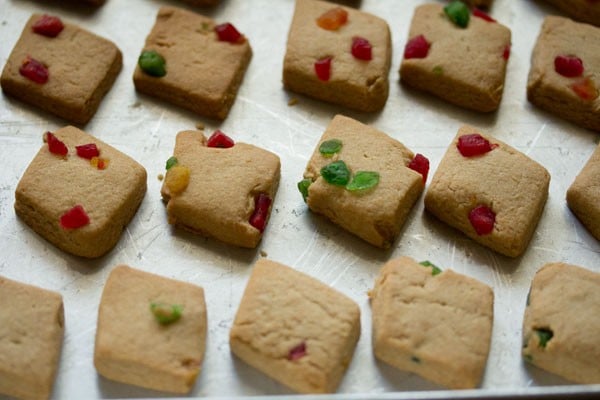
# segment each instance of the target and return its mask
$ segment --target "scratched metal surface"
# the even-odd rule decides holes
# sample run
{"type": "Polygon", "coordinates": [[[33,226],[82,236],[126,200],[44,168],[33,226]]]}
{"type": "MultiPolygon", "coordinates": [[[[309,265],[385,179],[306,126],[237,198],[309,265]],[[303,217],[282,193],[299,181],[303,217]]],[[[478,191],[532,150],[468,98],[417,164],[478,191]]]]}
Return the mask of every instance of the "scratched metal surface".
{"type": "Polygon", "coordinates": [[[356,397],[437,398],[459,396],[459,392],[446,391],[413,375],[402,373],[375,361],[371,353],[370,310],[367,294],[382,264],[393,256],[408,255],[420,260],[426,259],[489,284],[495,291],[495,316],[491,351],[481,390],[460,393],[463,397],[501,394],[600,391],[600,386],[573,386],[539,370],[523,365],[519,355],[521,323],[527,290],[535,271],[548,261],[566,261],[600,272],[600,245],[571,214],[564,201],[566,190],[593,150],[599,136],[535,109],[526,101],[525,90],[530,54],[544,14],[553,10],[537,1],[497,0],[491,14],[512,29],[513,44],[502,105],[498,113],[483,115],[463,110],[399,86],[397,72],[413,8],[424,1],[363,0],[360,8],[386,18],[392,29],[394,50],[390,97],[383,112],[367,115],[354,113],[283,91],[280,76],[287,32],[293,9],[293,0],[224,0],[221,6],[203,11],[221,21],[233,21],[249,39],[255,53],[231,114],[223,123],[207,120],[136,93],[131,79],[137,56],[158,10],[167,0],[110,0],[96,11],[61,4],[26,0],[0,0],[0,60],[3,66],[28,16],[36,10],[57,14],[117,43],[124,55],[124,69],[86,130],[142,162],[148,172],[148,192],[137,214],[112,252],[92,262],[69,256],[47,243],[16,218],[13,208],[14,192],[18,180],[41,145],[41,133],[63,126],[65,122],[5,96],[0,96],[0,156],[4,166],[0,175],[0,275],[61,292],[64,297],[66,313],[66,335],[53,397],[58,398],[158,397],[167,395],[116,383],[97,376],[92,363],[97,309],[104,281],[115,264],[124,263],[151,272],[201,285],[205,288],[209,320],[207,355],[192,396],[285,395],[291,392],[230,356],[227,335],[253,263],[264,251],[269,258],[284,263],[313,276],[353,298],[362,308],[362,332],[356,353],[338,392],[356,397]],[[330,119],[340,111],[383,130],[413,150],[429,156],[433,173],[450,141],[461,123],[472,123],[522,151],[545,166],[551,172],[550,196],[530,247],[522,258],[507,259],[479,246],[425,214],[421,198],[411,213],[399,240],[390,251],[380,251],[308,212],[296,188],[310,153],[330,119]],[[279,154],[282,161],[282,180],[268,229],[258,250],[242,250],[174,230],[167,223],[157,175],[163,172],[164,161],[171,155],[177,131],[193,128],[197,122],[205,122],[208,132],[219,127],[238,141],[251,142],[279,154]],[[299,97],[298,105],[287,106],[291,97],[299,97]]]}

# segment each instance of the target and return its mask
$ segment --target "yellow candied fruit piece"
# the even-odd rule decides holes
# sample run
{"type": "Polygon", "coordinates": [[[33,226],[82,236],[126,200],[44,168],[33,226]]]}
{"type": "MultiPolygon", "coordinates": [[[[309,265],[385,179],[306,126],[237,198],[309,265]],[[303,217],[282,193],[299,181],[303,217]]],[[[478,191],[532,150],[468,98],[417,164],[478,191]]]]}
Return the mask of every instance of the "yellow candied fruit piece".
{"type": "Polygon", "coordinates": [[[107,159],[102,158],[98,157],[92,157],[90,160],[90,164],[94,167],[100,170],[105,170],[108,166],[109,160],[107,159]]]}
{"type": "Polygon", "coordinates": [[[187,187],[189,183],[190,173],[189,168],[185,166],[175,165],[168,170],[165,179],[165,183],[172,196],[183,192],[187,187]]]}

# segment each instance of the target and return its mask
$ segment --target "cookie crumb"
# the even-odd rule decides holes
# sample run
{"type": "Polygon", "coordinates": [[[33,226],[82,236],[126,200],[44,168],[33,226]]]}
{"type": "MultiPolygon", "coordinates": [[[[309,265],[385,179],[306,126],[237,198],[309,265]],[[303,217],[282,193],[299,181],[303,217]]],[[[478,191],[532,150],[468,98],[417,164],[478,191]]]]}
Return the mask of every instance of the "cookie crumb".
{"type": "Polygon", "coordinates": [[[261,257],[267,257],[268,255],[266,251],[262,250],[260,250],[260,253],[261,257]]]}
{"type": "Polygon", "coordinates": [[[199,130],[204,130],[205,128],[205,124],[201,122],[197,122],[199,123],[196,123],[195,127],[199,130]]]}
{"type": "Polygon", "coordinates": [[[295,97],[291,98],[288,102],[288,106],[293,106],[297,104],[298,103],[298,99],[295,97]]]}
{"type": "Polygon", "coordinates": [[[158,175],[157,177],[159,181],[163,181],[164,177],[164,175],[162,174],[158,174],[158,175]]]}
{"type": "Polygon", "coordinates": [[[133,108],[137,108],[141,107],[141,102],[137,101],[135,102],[129,107],[133,108]]]}

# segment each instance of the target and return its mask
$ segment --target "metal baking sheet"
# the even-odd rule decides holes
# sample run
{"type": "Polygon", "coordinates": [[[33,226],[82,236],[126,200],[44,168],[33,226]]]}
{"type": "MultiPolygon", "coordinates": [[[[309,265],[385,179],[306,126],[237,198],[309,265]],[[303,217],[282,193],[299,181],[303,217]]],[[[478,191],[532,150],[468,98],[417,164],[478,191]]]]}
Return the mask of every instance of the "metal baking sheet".
{"type": "Polygon", "coordinates": [[[103,285],[114,265],[124,263],[143,270],[201,285],[205,288],[209,321],[206,358],[192,396],[287,395],[290,391],[230,355],[228,333],[254,260],[264,256],[291,266],[317,278],[354,299],[361,307],[362,333],[354,358],[339,389],[339,397],[366,398],[475,398],[505,395],[532,395],[590,393],[600,396],[600,385],[574,385],[523,363],[520,358],[522,317],[529,284],[535,272],[546,262],[565,261],[600,272],[600,245],[571,214],[566,205],[565,192],[594,149],[599,136],[532,107],[526,100],[525,88],[531,52],[544,15],[556,11],[540,1],[495,0],[491,15],[512,29],[513,43],[502,104],[498,112],[483,115],[454,107],[432,97],[404,88],[398,82],[398,69],[413,9],[424,1],[362,0],[359,8],[387,19],[394,39],[389,101],[382,112],[363,115],[287,92],[282,88],[281,74],[286,38],[293,11],[293,0],[225,0],[213,9],[196,9],[221,21],[232,21],[249,39],[255,53],[230,115],[224,122],[209,120],[135,92],[131,78],[137,58],[161,4],[183,5],[165,0],[109,0],[97,10],[64,1],[0,0],[0,60],[3,65],[31,12],[55,13],[115,42],[124,53],[124,68],[93,119],[83,128],[138,160],[148,170],[148,192],[137,214],[112,252],[92,262],[67,255],[43,240],[15,216],[13,209],[15,186],[41,144],[42,132],[64,126],[66,122],[3,95],[0,99],[0,159],[4,160],[0,182],[0,275],[57,291],[65,297],[66,331],[60,367],[54,389],[54,398],[108,398],[161,397],[167,394],[112,382],[98,376],[92,363],[97,310],[103,285]],[[432,175],[460,124],[471,123],[522,151],[545,166],[551,174],[550,195],[537,230],[525,255],[511,260],[483,248],[425,213],[421,197],[408,219],[400,238],[388,252],[375,248],[308,211],[296,187],[314,147],[330,119],[340,112],[376,127],[430,158],[432,175]],[[495,293],[495,311],[491,351],[481,388],[474,391],[448,391],[411,374],[398,371],[375,360],[371,350],[371,312],[367,295],[383,262],[400,255],[429,260],[492,285],[495,293]],[[272,216],[261,245],[255,250],[239,249],[173,229],[168,225],[157,176],[163,172],[165,160],[172,154],[176,132],[193,128],[198,123],[204,123],[209,133],[218,127],[238,141],[253,143],[279,154],[282,161],[282,178],[272,216]],[[291,98],[298,98],[297,105],[287,105],[291,98]]]}

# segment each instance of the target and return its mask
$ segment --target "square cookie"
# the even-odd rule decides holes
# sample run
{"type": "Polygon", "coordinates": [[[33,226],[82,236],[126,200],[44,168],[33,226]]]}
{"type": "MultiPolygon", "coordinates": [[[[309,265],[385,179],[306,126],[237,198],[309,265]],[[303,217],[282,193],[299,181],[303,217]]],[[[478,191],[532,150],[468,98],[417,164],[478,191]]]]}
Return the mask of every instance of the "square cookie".
{"type": "Polygon", "coordinates": [[[243,143],[236,143],[218,130],[207,140],[201,131],[184,131],[177,134],[173,158],[169,162],[175,162],[174,166],[169,165],[161,192],[163,200],[167,202],[167,210],[169,223],[201,235],[214,238],[233,245],[249,248],[256,248],[266,227],[277,191],[280,177],[280,161],[278,156],[268,151],[252,145],[243,143]],[[232,147],[224,148],[221,140],[227,141],[232,147]]]}
{"type": "Polygon", "coordinates": [[[545,168],[525,155],[493,137],[484,135],[479,129],[468,126],[462,126],[440,163],[425,197],[425,208],[440,220],[461,231],[466,235],[477,242],[507,256],[516,257],[524,253],[537,225],[547,199],[550,176],[545,168]]]}
{"type": "Polygon", "coordinates": [[[210,18],[178,8],[165,6],[160,8],[153,28],[148,36],[133,77],[134,83],[137,91],[159,98],[207,117],[219,119],[225,119],[234,101],[252,55],[252,51],[247,39],[231,25],[228,29],[223,28],[223,39],[215,32],[225,25],[218,25],[210,18]],[[147,64],[141,59],[147,55],[147,64]],[[156,60],[162,58],[162,62],[156,60]]]}
{"type": "Polygon", "coordinates": [[[387,100],[389,89],[388,75],[391,61],[391,41],[389,28],[385,20],[362,11],[332,3],[314,0],[297,0],[288,38],[283,70],[283,84],[286,89],[318,99],[337,104],[359,111],[370,112],[377,111],[383,108],[387,100]]]}
{"type": "Polygon", "coordinates": [[[330,287],[311,277],[286,266],[260,258],[256,263],[242,299],[230,332],[230,350],[245,362],[283,384],[300,393],[330,393],[336,390],[352,358],[360,333],[360,310],[355,302],[330,287]]]}
{"type": "Polygon", "coordinates": [[[546,0],[546,2],[551,4],[573,19],[598,26],[600,26],[600,2],[597,0],[546,0]]]}
{"type": "Polygon", "coordinates": [[[67,126],[44,136],[46,142],[29,165],[18,184],[15,194],[15,210],[18,216],[37,233],[62,250],[75,255],[90,258],[100,257],[114,247],[125,227],[133,217],[146,192],[146,171],[140,164],[114,148],[92,136],[72,126],[67,126]]]}
{"type": "Polygon", "coordinates": [[[95,113],[102,99],[111,87],[122,67],[122,56],[120,50],[111,42],[73,24],[65,23],[46,15],[32,14],[9,57],[0,78],[0,83],[4,92],[26,103],[33,105],[74,123],[81,124],[87,123],[95,113]]]}
{"type": "Polygon", "coordinates": [[[551,16],[546,16],[531,57],[531,67],[528,78],[527,89],[528,100],[533,104],[553,114],[589,129],[600,131],[600,100],[599,96],[600,80],[600,28],[582,23],[578,23],[566,18],[551,16]]]}
{"type": "Polygon", "coordinates": [[[109,379],[156,390],[183,394],[189,392],[194,385],[204,357],[207,325],[207,315],[203,289],[195,285],[162,277],[122,265],[113,268],[105,285],[99,308],[94,357],[94,364],[99,374],[109,379]]]}
{"type": "Polygon", "coordinates": [[[485,368],[490,347],[493,318],[493,292],[490,287],[478,281],[450,270],[442,271],[428,262],[421,264],[408,257],[401,257],[385,263],[370,294],[372,310],[373,330],[373,351],[377,358],[399,369],[415,373],[431,381],[453,389],[475,388],[479,385],[485,368]]]}
{"type": "Polygon", "coordinates": [[[490,21],[480,17],[483,13],[471,14],[463,3],[466,20],[465,26],[461,27],[446,15],[442,4],[424,4],[415,9],[400,69],[401,81],[411,87],[428,92],[458,106],[482,112],[491,112],[499,107],[502,97],[511,41],[511,33],[509,29],[494,20],[490,21]]]}
{"type": "Polygon", "coordinates": [[[600,318],[600,274],[577,266],[561,263],[550,263],[541,268],[533,279],[525,311],[523,325],[523,346],[522,353],[524,360],[538,367],[572,381],[587,384],[600,384],[600,318]]]}
{"type": "Polygon", "coordinates": [[[55,378],[60,357],[64,331],[64,313],[62,296],[58,293],[10,280],[0,276],[0,303],[2,307],[0,314],[0,393],[23,399],[46,399],[50,397],[55,378]]]}
{"type": "Polygon", "coordinates": [[[383,248],[389,248],[399,234],[408,214],[423,190],[427,171],[424,176],[410,168],[418,168],[413,165],[415,161],[422,158],[425,162],[428,171],[428,161],[421,155],[416,156],[401,143],[382,132],[345,116],[337,115],[327,128],[320,140],[304,172],[304,180],[299,183],[299,187],[305,185],[305,200],[312,211],[323,215],[338,225],[374,245],[383,248]],[[368,181],[369,175],[374,173],[378,176],[371,187],[352,187],[356,182],[360,183],[362,177],[368,181]],[[347,168],[347,179],[343,181],[332,180],[333,176],[340,172],[340,163],[343,163],[342,169],[347,168]],[[332,143],[339,143],[339,148],[335,153],[322,150],[332,143]]]}
{"type": "Polygon", "coordinates": [[[568,205],[571,210],[595,238],[600,240],[600,146],[598,146],[580,173],[569,188],[566,196],[568,205]]]}

